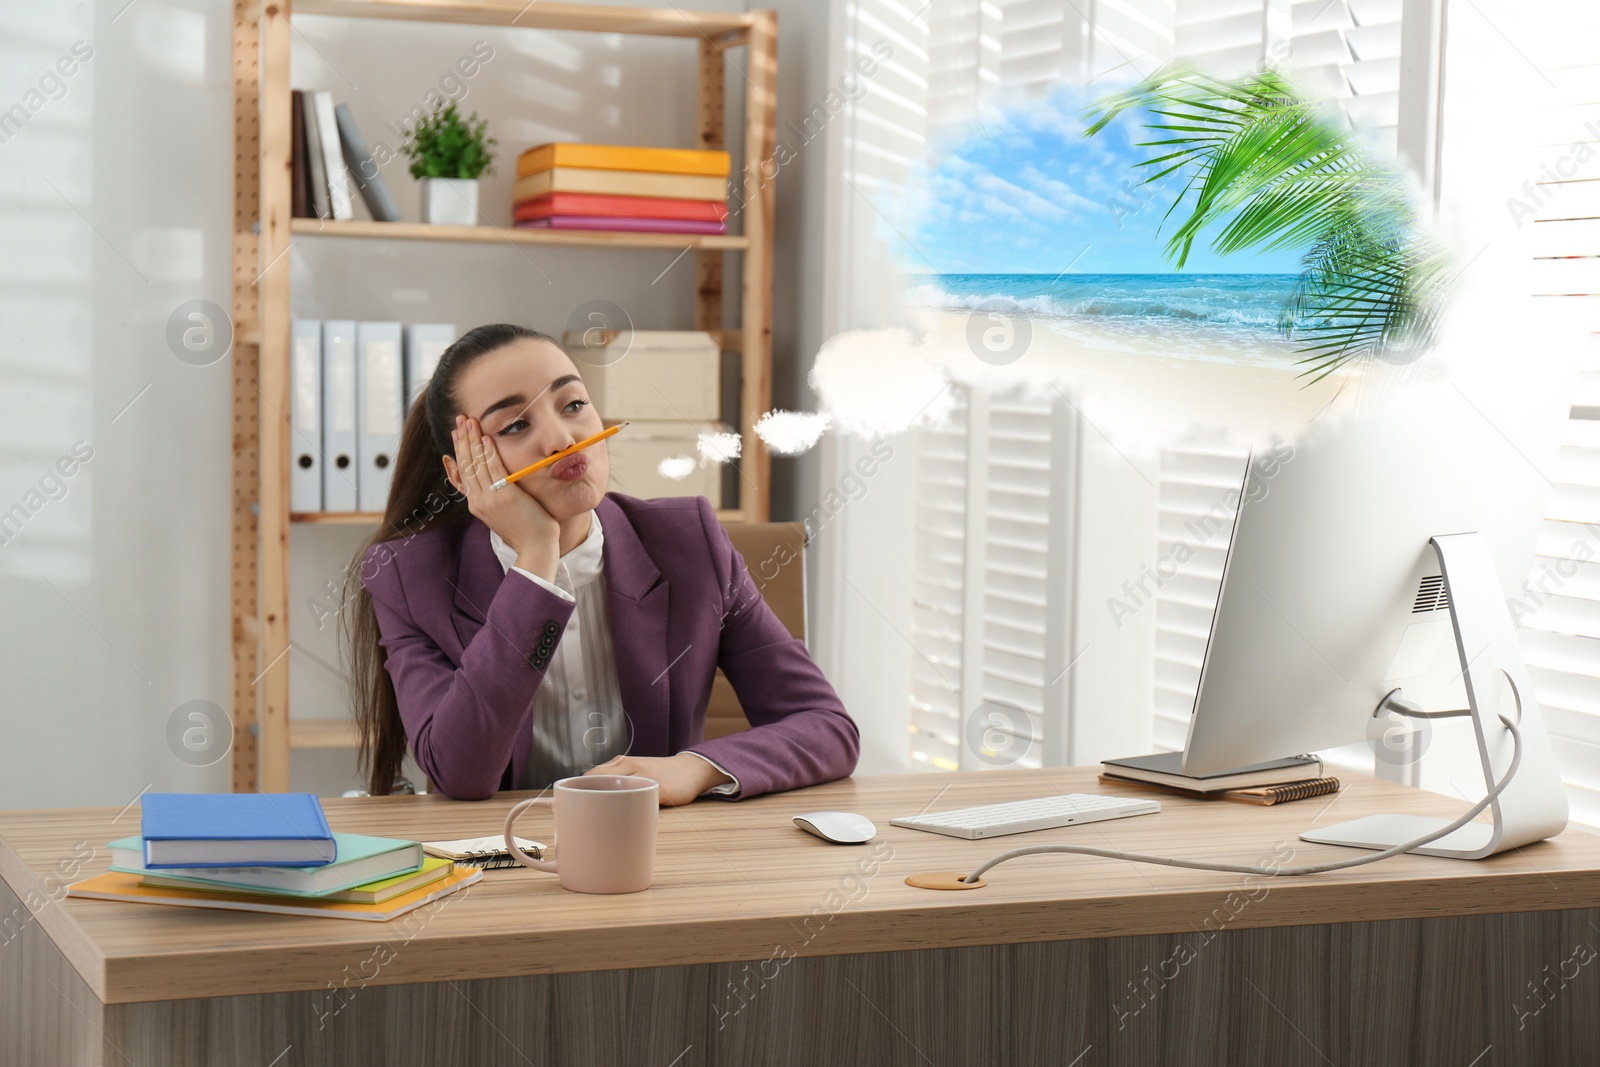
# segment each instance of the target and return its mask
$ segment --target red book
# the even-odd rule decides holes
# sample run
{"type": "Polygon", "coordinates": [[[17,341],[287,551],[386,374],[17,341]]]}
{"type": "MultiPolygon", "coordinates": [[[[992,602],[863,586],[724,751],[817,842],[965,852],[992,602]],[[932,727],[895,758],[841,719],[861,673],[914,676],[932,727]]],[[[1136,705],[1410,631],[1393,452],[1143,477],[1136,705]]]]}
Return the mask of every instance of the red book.
{"type": "Polygon", "coordinates": [[[728,213],[725,201],[671,199],[666,198],[556,192],[517,202],[514,207],[513,221],[559,216],[609,216],[635,218],[651,218],[714,222],[723,221],[728,213]]]}
{"type": "Polygon", "coordinates": [[[514,223],[514,228],[536,228],[592,231],[647,232],[691,234],[721,234],[726,232],[726,224],[719,221],[710,221],[675,219],[590,216],[550,216],[545,218],[520,220],[514,223]]]}

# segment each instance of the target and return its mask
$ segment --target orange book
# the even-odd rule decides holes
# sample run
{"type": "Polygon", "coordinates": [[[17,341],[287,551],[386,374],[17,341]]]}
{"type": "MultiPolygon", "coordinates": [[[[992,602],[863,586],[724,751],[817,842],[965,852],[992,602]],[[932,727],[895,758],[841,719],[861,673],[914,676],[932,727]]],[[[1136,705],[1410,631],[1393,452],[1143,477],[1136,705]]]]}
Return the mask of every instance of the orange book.
{"type": "Polygon", "coordinates": [[[522,177],[558,166],[723,177],[730,173],[730,156],[726,151],[678,149],[558,142],[534,146],[518,156],[517,175],[522,177]]]}

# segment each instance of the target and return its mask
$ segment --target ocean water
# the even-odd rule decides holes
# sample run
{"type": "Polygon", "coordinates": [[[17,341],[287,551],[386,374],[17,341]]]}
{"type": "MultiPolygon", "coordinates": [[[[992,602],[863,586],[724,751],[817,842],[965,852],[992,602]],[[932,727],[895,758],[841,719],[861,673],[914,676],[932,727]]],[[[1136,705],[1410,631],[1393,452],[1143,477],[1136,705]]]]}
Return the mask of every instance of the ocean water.
{"type": "Polygon", "coordinates": [[[1034,323],[1061,333],[1072,333],[1074,324],[1101,336],[1120,337],[1144,347],[1151,341],[1176,350],[1212,349],[1219,345],[1244,345],[1255,351],[1290,351],[1277,323],[1298,277],[1292,274],[1068,274],[928,274],[912,276],[907,303],[917,307],[975,309],[994,299],[1013,301],[1034,323]]]}

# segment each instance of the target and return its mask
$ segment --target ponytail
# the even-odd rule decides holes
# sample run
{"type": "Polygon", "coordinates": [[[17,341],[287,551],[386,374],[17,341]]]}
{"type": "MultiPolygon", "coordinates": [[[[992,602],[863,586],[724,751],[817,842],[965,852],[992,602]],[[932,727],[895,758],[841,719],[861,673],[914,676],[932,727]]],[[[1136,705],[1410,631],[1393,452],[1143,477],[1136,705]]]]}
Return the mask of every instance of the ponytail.
{"type": "Polygon", "coordinates": [[[453,453],[452,429],[459,406],[454,390],[462,371],[478,358],[519,339],[541,340],[561,347],[551,336],[515,324],[492,324],[470,330],[445,350],[431,377],[409,407],[403,427],[390,491],[380,528],[360,546],[346,574],[340,632],[350,670],[352,706],[359,737],[358,772],[367,778],[370,795],[390,795],[398,780],[408,744],[393,683],[385,667],[385,654],[371,597],[360,577],[369,548],[382,542],[404,542],[435,526],[467,524],[472,518],[464,495],[449,482],[441,459],[453,453]]]}

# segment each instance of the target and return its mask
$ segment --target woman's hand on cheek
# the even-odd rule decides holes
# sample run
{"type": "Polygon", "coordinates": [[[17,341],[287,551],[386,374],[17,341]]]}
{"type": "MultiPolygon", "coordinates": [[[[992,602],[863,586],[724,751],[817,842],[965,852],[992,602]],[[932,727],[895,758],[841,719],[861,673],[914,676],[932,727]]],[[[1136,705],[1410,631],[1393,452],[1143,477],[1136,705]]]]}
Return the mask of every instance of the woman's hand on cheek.
{"type": "Polygon", "coordinates": [[[643,757],[622,755],[591,768],[585,774],[633,775],[653,779],[659,784],[660,802],[661,806],[677,806],[691,802],[707,789],[730,780],[707,761],[691,753],[684,752],[670,757],[643,757]]]}
{"type": "Polygon", "coordinates": [[[508,475],[492,438],[483,434],[476,420],[458,415],[456,428],[452,432],[457,470],[470,512],[486,524],[518,553],[518,563],[552,581],[559,556],[559,524],[531,494],[521,489],[519,483],[512,483],[499,490],[492,489],[493,482],[508,475]]]}

